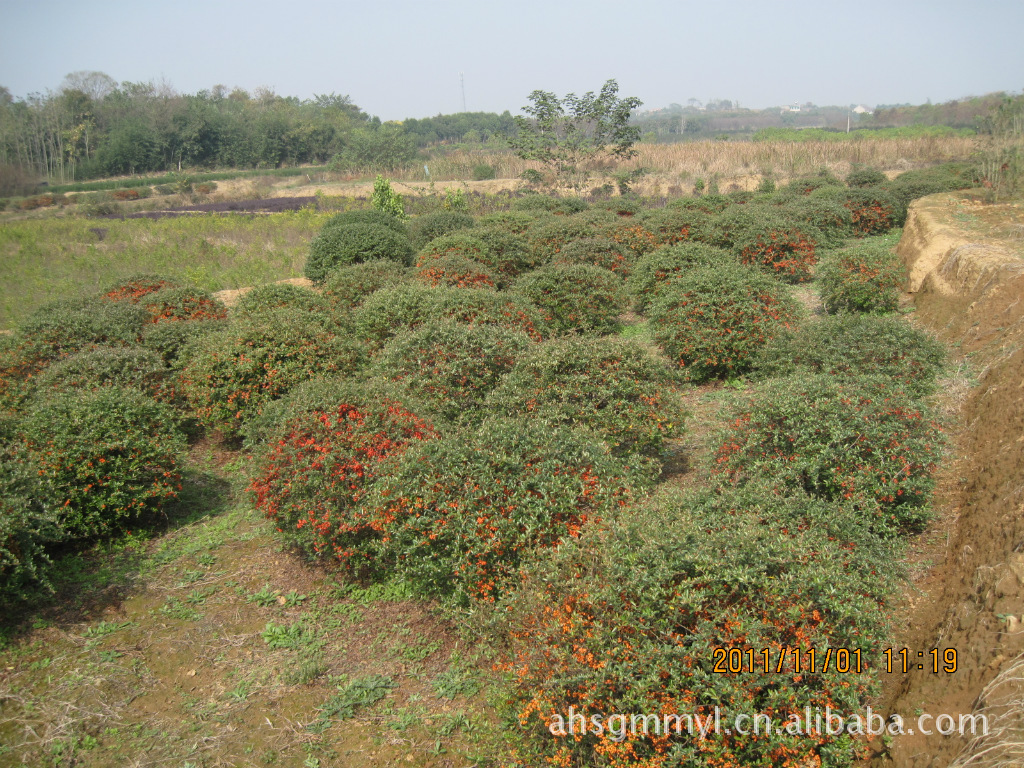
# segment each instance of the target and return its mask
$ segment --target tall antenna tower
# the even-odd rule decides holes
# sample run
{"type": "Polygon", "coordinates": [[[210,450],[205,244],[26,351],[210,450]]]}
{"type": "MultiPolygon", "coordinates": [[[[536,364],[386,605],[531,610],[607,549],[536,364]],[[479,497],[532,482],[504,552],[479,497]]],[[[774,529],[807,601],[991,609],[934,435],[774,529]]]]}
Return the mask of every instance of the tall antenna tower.
{"type": "Polygon", "coordinates": [[[464,114],[467,110],[466,105],[465,89],[464,80],[464,73],[460,72],[460,80],[462,100],[462,111],[464,114]]]}

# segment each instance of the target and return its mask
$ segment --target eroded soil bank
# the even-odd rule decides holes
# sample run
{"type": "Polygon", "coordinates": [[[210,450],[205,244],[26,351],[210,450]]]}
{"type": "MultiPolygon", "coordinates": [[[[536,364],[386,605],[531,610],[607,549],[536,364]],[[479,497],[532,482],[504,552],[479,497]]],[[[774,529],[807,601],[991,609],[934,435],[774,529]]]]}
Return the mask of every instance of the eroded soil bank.
{"type": "Polygon", "coordinates": [[[939,483],[936,504],[939,515],[929,543],[922,545],[919,575],[908,591],[907,622],[899,639],[914,667],[923,657],[925,669],[891,675],[887,681],[886,712],[900,714],[908,724],[923,713],[1010,715],[999,725],[1010,732],[972,743],[969,737],[912,734],[895,738],[873,765],[925,768],[954,765],[1024,765],[1008,742],[1021,742],[1024,731],[1024,707],[996,704],[1008,694],[1019,702],[1024,685],[1024,513],[1024,205],[981,205],[966,194],[940,194],[913,203],[898,251],[909,272],[908,288],[916,307],[915,322],[934,332],[953,349],[954,363],[972,382],[951,435],[951,455],[939,483]],[[931,672],[931,649],[957,650],[956,672],[931,672]]]}

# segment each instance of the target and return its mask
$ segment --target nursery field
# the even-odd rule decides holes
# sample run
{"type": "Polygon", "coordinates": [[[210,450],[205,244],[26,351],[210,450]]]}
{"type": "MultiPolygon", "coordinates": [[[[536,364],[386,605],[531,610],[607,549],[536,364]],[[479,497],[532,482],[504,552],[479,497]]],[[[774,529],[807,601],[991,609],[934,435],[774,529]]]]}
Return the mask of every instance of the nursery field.
{"type": "Polygon", "coordinates": [[[953,165],[889,178],[876,169],[798,177],[779,189],[681,198],[509,196],[488,212],[473,211],[461,196],[410,217],[382,179],[370,204],[331,214],[312,209],[266,215],[111,221],[36,219],[9,223],[0,233],[6,280],[26,287],[1,307],[12,334],[0,337],[0,602],[0,765],[575,766],[842,766],[887,755],[889,741],[844,733],[626,730],[607,718],[617,713],[666,718],[768,715],[781,724],[811,707],[852,716],[881,699],[885,652],[895,641],[904,582],[933,517],[932,492],[947,449],[952,371],[943,344],[908,321],[900,295],[907,274],[893,251],[912,199],[972,185],[973,179],[953,165]],[[572,710],[603,727],[569,733],[563,725],[572,710]],[[841,648],[857,663],[805,668],[841,648]],[[248,286],[229,308],[212,291],[248,286]],[[274,282],[302,274],[314,288],[274,282]]]}

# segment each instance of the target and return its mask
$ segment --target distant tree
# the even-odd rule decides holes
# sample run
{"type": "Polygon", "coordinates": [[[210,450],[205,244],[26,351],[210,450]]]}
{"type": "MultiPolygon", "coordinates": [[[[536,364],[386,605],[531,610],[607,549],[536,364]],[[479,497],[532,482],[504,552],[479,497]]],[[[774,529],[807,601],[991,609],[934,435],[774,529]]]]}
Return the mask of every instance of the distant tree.
{"type": "Polygon", "coordinates": [[[529,117],[515,116],[518,134],[507,139],[517,155],[523,159],[540,161],[552,171],[556,181],[580,193],[589,178],[589,164],[601,157],[623,159],[636,155],[633,145],[640,139],[640,128],[629,125],[631,112],[643,103],[636,97],[618,98],[618,83],[612,78],[606,82],[598,95],[588,92],[580,96],[571,93],[560,99],[553,93],[536,90],[529,95],[531,105],[523,108],[529,117]]]}

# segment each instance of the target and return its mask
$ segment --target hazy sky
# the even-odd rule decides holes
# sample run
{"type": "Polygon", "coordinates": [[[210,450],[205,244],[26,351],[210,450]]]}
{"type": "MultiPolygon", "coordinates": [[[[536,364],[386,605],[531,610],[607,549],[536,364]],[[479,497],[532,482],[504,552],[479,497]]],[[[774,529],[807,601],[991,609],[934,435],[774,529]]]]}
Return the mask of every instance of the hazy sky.
{"type": "Polygon", "coordinates": [[[305,0],[127,0],[0,0],[0,83],[16,97],[57,89],[66,73],[81,70],[101,70],[119,81],[166,81],[178,91],[191,93],[220,84],[252,90],[264,86],[282,95],[309,98],[318,93],[348,94],[363,110],[387,120],[463,111],[460,73],[464,74],[466,110],[518,112],[535,88],[563,94],[596,90],[610,77],[619,80],[620,95],[639,96],[647,109],[719,97],[757,108],[806,101],[820,104],[876,104],[937,102],[995,91],[1020,91],[1024,85],[1024,0],[846,0],[729,0],[631,0],[489,0],[349,1],[305,0]]]}

